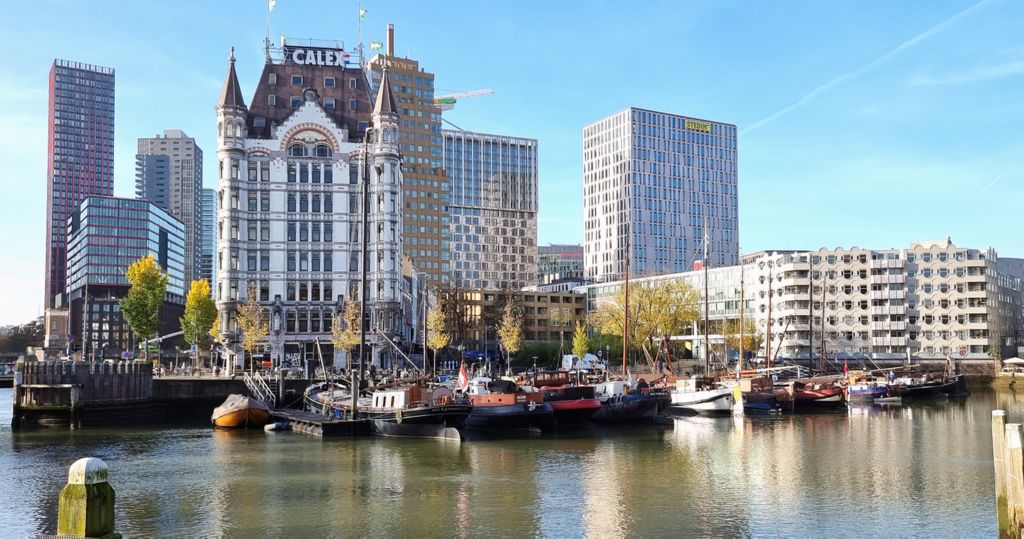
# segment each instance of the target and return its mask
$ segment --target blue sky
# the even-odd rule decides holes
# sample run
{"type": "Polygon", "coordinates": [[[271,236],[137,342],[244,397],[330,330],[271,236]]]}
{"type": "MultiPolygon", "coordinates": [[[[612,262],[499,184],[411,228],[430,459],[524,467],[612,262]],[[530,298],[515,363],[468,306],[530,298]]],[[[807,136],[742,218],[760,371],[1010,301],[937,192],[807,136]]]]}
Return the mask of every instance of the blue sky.
{"type": "MultiPolygon", "coordinates": [[[[958,245],[996,248],[1002,256],[1024,256],[1024,242],[1017,228],[1024,173],[1024,2],[1010,0],[899,2],[882,1],[554,2],[531,0],[512,2],[392,2],[364,0],[363,41],[383,40],[386,22],[396,24],[396,49],[436,73],[439,92],[492,88],[495,94],[466,100],[445,117],[464,129],[537,138],[540,145],[540,242],[579,242],[582,238],[581,128],[630,105],[734,123],[739,127],[740,234],[742,250],[852,246],[887,248],[951,235],[958,245]]],[[[214,106],[226,71],[229,46],[235,46],[241,86],[250,100],[261,66],[267,7],[263,0],[242,1],[134,3],[95,1],[4,2],[0,30],[9,50],[0,60],[0,180],[4,195],[0,205],[0,324],[21,322],[41,313],[45,220],[47,73],[55,57],[116,68],[116,195],[132,195],[136,139],[178,127],[196,138],[206,153],[206,186],[213,187],[215,165],[214,106]]],[[[357,42],[357,2],[279,0],[271,18],[271,35],[341,40],[351,49],[357,42]]]]}

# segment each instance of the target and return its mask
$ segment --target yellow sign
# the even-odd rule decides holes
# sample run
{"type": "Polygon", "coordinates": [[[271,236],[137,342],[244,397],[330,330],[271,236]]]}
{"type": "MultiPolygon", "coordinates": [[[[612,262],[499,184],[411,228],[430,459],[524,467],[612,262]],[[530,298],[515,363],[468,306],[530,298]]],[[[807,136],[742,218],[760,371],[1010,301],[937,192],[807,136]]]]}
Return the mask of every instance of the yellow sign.
{"type": "Polygon", "coordinates": [[[685,128],[703,132],[707,133],[711,133],[712,127],[710,122],[699,121],[695,120],[685,119],[685,128]]]}

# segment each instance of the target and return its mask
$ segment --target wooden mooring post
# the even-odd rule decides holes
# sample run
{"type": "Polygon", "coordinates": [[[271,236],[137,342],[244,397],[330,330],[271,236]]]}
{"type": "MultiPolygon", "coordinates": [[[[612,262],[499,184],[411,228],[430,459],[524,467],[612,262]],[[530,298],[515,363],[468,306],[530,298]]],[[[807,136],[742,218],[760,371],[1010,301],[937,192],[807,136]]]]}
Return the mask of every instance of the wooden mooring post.
{"type": "Polygon", "coordinates": [[[1006,538],[1021,538],[1024,533],[1024,426],[1020,423],[1006,423],[1005,410],[993,410],[992,417],[993,456],[995,478],[996,510],[999,536],[1006,538]]]}

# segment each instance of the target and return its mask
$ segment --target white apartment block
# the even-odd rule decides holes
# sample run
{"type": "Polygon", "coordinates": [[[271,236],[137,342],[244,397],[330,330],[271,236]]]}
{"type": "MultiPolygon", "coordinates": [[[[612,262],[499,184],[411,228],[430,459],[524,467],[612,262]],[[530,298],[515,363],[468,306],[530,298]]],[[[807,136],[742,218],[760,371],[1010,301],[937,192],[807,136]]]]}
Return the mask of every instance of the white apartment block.
{"type": "MultiPolygon", "coordinates": [[[[712,348],[722,347],[724,321],[738,319],[741,289],[746,303],[745,316],[753,317],[758,332],[770,340],[755,355],[763,359],[769,351],[774,361],[828,357],[832,359],[901,360],[909,355],[916,359],[986,359],[992,346],[1004,353],[1015,353],[1024,331],[1024,282],[1020,276],[1001,269],[995,250],[960,248],[948,240],[916,243],[905,249],[872,250],[859,248],[806,251],[762,252],[744,255],[742,265],[708,270],[712,348]]],[[[661,279],[679,279],[699,290],[702,314],[704,272],[693,271],[630,281],[636,286],[661,279]]],[[[602,299],[617,292],[622,282],[587,286],[588,309],[593,310],[602,299]]],[[[703,357],[702,324],[697,322],[689,334],[672,337],[686,342],[696,357],[703,357]]]]}
{"type": "MultiPolygon", "coordinates": [[[[398,119],[388,78],[380,85],[365,143],[350,135],[348,124],[337,121],[328,113],[334,100],[321,97],[315,88],[301,85],[281,122],[268,127],[269,136],[249,136],[247,109],[239,91],[233,58],[217,110],[218,155],[217,232],[216,283],[222,338],[231,344],[232,354],[240,360],[239,337],[236,309],[252,292],[267,310],[270,324],[266,346],[273,364],[301,365],[318,362],[317,345],[328,363],[333,352],[330,342],[332,320],[344,298],[359,302],[364,177],[369,174],[365,297],[370,326],[394,338],[402,327],[402,175],[399,151],[398,119]]],[[[385,346],[378,334],[370,332],[366,337],[377,363],[385,346]]],[[[341,351],[333,355],[337,366],[351,366],[341,351]]]]}
{"type": "Polygon", "coordinates": [[[709,260],[711,268],[739,264],[738,228],[737,151],[736,126],[728,124],[635,108],[630,108],[585,127],[583,131],[584,259],[585,277],[597,281],[612,281],[624,278],[628,255],[631,276],[648,276],[683,272],[692,268],[695,261],[704,259],[703,239],[707,231],[709,260]]]}

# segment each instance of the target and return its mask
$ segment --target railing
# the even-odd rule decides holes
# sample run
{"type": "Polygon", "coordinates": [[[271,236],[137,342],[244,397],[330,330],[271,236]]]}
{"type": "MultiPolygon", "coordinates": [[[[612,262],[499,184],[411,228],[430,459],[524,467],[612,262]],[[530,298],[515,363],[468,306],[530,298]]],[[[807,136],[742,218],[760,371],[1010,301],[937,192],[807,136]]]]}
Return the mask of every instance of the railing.
{"type": "Polygon", "coordinates": [[[244,373],[243,380],[246,386],[255,398],[264,402],[272,407],[276,407],[276,397],[275,393],[267,382],[259,373],[244,373]]]}

